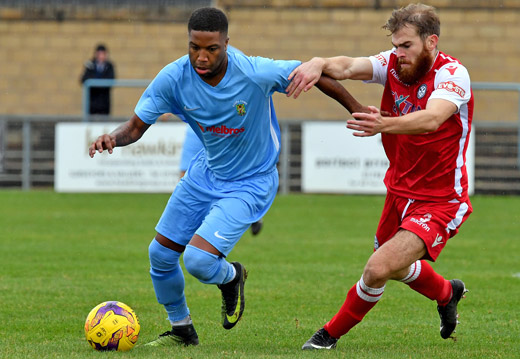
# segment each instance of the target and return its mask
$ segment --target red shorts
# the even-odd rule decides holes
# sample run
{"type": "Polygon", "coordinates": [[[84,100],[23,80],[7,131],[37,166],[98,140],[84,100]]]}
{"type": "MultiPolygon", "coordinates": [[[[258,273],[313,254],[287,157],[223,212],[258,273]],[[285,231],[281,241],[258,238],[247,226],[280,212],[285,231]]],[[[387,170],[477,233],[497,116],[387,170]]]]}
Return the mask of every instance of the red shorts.
{"type": "Polygon", "coordinates": [[[446,244],[447,240],[457,234],[460,226],[472,212],[472,207],[470,202],[460,202],[456,200],[445,202],[429,202],[409,199],[388,193],[386,197],[382,215],[377,229],[375,241],[375,249],[382,245],[396,234],[399,229],[407,230],[414,233],[422,239],[426,245],[427,251],[425,258],[435,261],[446,244]]]}

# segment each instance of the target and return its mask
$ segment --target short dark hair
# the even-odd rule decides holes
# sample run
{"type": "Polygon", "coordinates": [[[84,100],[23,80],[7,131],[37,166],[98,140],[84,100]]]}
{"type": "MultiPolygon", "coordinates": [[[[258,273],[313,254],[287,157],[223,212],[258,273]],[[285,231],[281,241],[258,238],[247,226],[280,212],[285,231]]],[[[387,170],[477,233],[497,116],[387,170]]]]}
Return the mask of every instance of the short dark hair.
{"type": "Polygon", "coordinates": [[[190,17],[188,24],[188,33],[192,30],[199,31],[215,32],[219,32],[227,35],[228,31],[228,21],[226,16],[223,11],[216,8],[208,7],[204,7],[198,9],[194,11],[190,17]]]}
{"type": "Polygon", "coordinates": [[[391,16],[383,27],[383,29],[389,30],[393,34],[404,26],[409,25],[415,26],[418,34],[423,41],[430,35],[435,35],[440,36],[440,21],[434,7],[418,3],[416,4],[411,4],[405,7],[393,11],[391,16]]]}
{"type": "Polygon", "coordinates": [[[106,53],[107,49],[106,46],[103,44],[98,44],[96,47],[96,51],[105,51],[106,53]]]}

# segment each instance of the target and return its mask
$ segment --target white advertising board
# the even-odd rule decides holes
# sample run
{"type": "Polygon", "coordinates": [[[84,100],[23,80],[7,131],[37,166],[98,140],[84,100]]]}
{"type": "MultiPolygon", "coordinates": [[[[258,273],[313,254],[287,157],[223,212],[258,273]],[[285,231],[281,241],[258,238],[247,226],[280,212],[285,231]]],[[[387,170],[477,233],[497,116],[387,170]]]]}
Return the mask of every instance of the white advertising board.
{"type": "Polygon", "coordinates": [[[110,132],[122,123],[58,123],[56,127],[55,146],[55,190],[59,192],[146,192],[167,193],[172,192],[178,181],[180,157],[185,134],[185,123],[158,123],[151,126],[139,141],[128,146],[115,148],[112,154],[105,152],[95,154],[94,158],[89,158],[88,149],[90,145],[99,135],[110,132]]]}
{"type": "Polygon", "coordinates": [[[340,193],[381,194],[386,193],[386,188],[382,182],[389,163],[382,147],[380,135],[363,138],[354,137],[351,130],[346,129],[346,122],[307,122],[303,124],[302,131],[302,191],[318,193],[340,193]]]}
{"type": "MultiPolygon", "coordinates": [[[[389,164],[383,148],[380,135],[362,138],[353,136],[352,131],[346,128],[346,122],[332,122],[316,121],[304,123],[302,127],[302,191],[312,193],[342,193],[365,194],[386,194],[386,188],[383,182],[384,176],[389,164]]],[[[474,136],[471,136],[467,154],[467,168],[469,180],[469,193],[474,194],[474,136]]]]}

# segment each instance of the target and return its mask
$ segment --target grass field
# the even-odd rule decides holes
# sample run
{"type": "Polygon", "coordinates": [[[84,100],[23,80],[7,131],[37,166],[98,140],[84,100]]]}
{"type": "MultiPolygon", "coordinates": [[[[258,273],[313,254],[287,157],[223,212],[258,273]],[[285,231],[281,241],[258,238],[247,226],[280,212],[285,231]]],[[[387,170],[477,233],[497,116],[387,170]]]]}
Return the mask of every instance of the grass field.
{"type": "Polygon", "coordinates": [[[169,195],[144,194],[59,194],[49,191],[0,191],[0,358],[372,358],[518,358],[520,346],[520,312],[518,308],[520,288],[520,197],[490,197],[476,196],[472,199],[474,211],[457,236],[451,240],[433,268],[446,277],[463,279],[470,291],[459,307],[461,316],[456,341],[440,339],[436,304],[414,292],[401,283],[390,282],[382,299],[361,324],[340,340],[336,351],[302,352],[300,346],[339,309],[349,288],[358,280],[373,245],[373,237],[383,203],[382,196],[287,195],[278,197],[264,221],[265,227],[257,238],[246,233],[228,259],[244,263],[250,273],[246,288],[246,308],[243,319],[232,331],[225,331],[220,324],[220,293],[215,287],[202,284],[186,275],[188,303],[201,343],[198,347],[180,348],[153,348],[137,347],[126,353],[100,353],[91,349],[84,338],[83,325],[89,310],[102,301],[119,300],[131,306],[140,318],[141,332],[138,345],[150,341],[169,327],[163,309],[156,301],[148,272],[147,247],[154,234],[154,227],[169,195]]]}

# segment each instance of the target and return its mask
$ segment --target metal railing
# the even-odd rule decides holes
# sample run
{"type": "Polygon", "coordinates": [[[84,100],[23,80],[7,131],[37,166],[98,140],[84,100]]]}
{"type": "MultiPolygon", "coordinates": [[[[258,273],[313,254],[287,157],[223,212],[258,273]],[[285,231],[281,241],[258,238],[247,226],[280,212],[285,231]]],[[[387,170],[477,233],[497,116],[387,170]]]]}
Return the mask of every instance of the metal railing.
{"type": "Polygon", "coordinates": [[[89,110],[90,104],[90,88],[107,87],[123,87],[140,88],[147,87],[151,80],[143,79],[88,79],[83,83],[82,98],[82,114],[84,122],[88,122],[90,118],[89,110]]]}
{"type": "MultiPolygon", "coordinates": [[[[31,140],[33,127],[44,122],[54,123],[59,122],[104,121],[124,121],[126,118],[117,118],[105,116],[92,116],[88,114],[89,88],[95,85],[130,87],[146,87],[151,80],[110,80],[94,79],[85,81],[83,95],[83,114],[79,116],[40,116],[6,115],[0,116],[0,158],[2,162],[0,166],[0,182],[8,177],[10,181],[21,181],[22,189],[29,190],[37,177],[41,178],[43,182],[52,182],[53,174],[42,175],[35,175],[32,168],[34,159],[40,160],[44,158],[52,164],[53,159],[48,157],[54,154],[54,150],[48,150],[43,154],[39,154],[37,158],[33,157],[35,153],[31,140]],[[1,174],[2,166],[5,170],[6,154],[8,150],[7,145],[8,122],[20,124],[21,149],[16,156],[21,159],[20,174],[1,174]]],[[[301,158],[291,153],[291,149],[299,139],[295,130],[304,120],[281,120],[280,124],[282,132],[282,148],[280,156],[280,189],[281,193],[287,193],[297,186],[293,184],[300,164],[301,158]]],[[[473,90],[510,91],[516,91],[520,95],[520,83],[501,83],[477,82],[472,85],[473,90]]],[[[497,121],[480,121],[475,123],[478,128],[495,126],[497,121]]],[[[519,100],[518,120],[512,125],[518,129],[518,141],[520,141],[520,98],[519,100]]],[[[518,150],[517,156],[518,162],[518,168],[520,168],[520,144],[517,144],[518,150]]]]}
{"type": "MultiPolygon", "coordinates": [[[[151,80],[144,79],[87,79],[83,85],[83,99],[82,103],[83,113],[83,118],[86,123],[89,119],[90,87],[147,87],[151,80]]],[[[476,82],[472,83],[472,90],[503,91],[516,91],[518,95],[517,125],[518,129],[518,137],[520,142],[520,83],[511,83],[505,82],[501,83],[495,82],[476,82]]],[[[520,168],[520,144],[517,151],[517,157],[518,165],[520,168]]],[[[490,124],[496,124],[496,123],[489,121],[490,124]]],[[[485,126],[485,122],[481,123],[485,126]]],[[[282,144],[284,139],[282,137],[282,144]]]]}
{"type": "Polygon", "coordinates": [[[0,155],[4,161],[1,173],[0,171],[0,182],[20,182],[22,190],[30,190],[35,180],[46,183],[54,179],[54,175],[44,174],[35,175],[33,172],[33,161],[39,161],[39,167],[43,167],[41,162],[47,161],[53,164],[54,158],[54,148],[46,151],[39,151],[44,153],[40,154],[33,147],[33,128],[38,125],[48,123],[54,128],[54,125],[59,122],[77,122],[81,121],[81,117],[77,116],[58,116],[36,115],[4,115],[0,117],[0,128],[2,128],[2,132],[0,132],[3,153],[0,155]],[[13,125],[14,123],[20,131],[21,150],[15,149],[9,149],[8,140],[9,125],[13,125]],[[8,169],[7,163],[8,159],[16,162],[20,159],[19,173],[6,173],[8,169]]]}
{"type": "MultiPolygon", "coordinates": [[[[471,84],[473,90],[501,91],[516,91],[518,95],[517,123],[518,136],[517,155],[517,164],[520,169],[520,83],[516,83],[504,82],[500,83],[494,82],[475,82],[471,84]]],[[[478,123],[481,125],[486,126],[487,123],[492,125],[492,121],[478,123]]]]}
{"type": "MultiPolygon", "coordinates": [[[[0,153],[0,158],[5,160],[4,156],[7,152],[7,139],[8,123],[17,124],[20,131],[21,143],[21,150],[10,150],[10,152],[15,152],[14,157],[20,159],[20,169],[19,173],[13,174],[2,173],[4,163],[0,163],[0,184],[3,182],[21,182],[21,189],[26,191],[31,189],[36,179],[39,182],[52,183],[54,180],[54,174],[42,174],[36,175],[33,173],[34,161],[40,162],[40,166],[44,160],[53,166],[54,160],[54,147],[51,151],[47,151],[43,154],[34,155],[39,151],[33,148],[32,140],[34,137],[33,127],[38,124],[47,123],[54,128],[55,124],[61,122],[80,122],[85,121],[85,116],[68,116],[4,115],[0,117],[0,150],[3,149],[0,153]]],[[[290,192],[291,184],[291,163],[299,163],[299,160],[291,160],[291,136],[289,127],[301,123],[301,121],[291,120],[280,123],[282,135],[281,143],[283,144],[281,149],[279,170],[280,174],[280,193],[286,193],[290,192]]],[[[108,120],[112,122],[124,122],[127,118],[118,118],[107,116],[87,116],[88,122],[104,122],[108,120]]]]}

